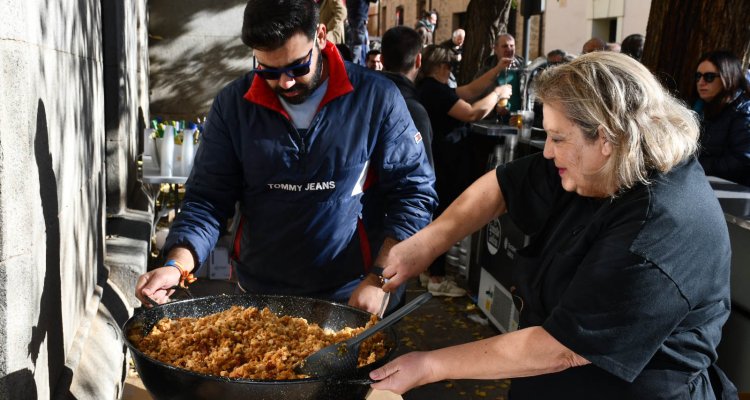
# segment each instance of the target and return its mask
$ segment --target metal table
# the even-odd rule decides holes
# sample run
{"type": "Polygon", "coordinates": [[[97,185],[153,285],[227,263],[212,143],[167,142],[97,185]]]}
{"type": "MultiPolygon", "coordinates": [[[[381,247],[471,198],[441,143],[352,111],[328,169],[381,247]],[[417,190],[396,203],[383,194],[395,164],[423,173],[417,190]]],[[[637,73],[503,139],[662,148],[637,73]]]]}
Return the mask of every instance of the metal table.
{"type": "Polygon", "coordinates": [[[731,270],[730,283],[732,310],[729,319],[723,329],[721,342],[718,348],[719,359],[718,364],[727,374],[742,392],[750,392],[750,256],[750,188],[742,185],[719,178],[708,176],[708,180],[719,202],[727,222],[731,246],[731,270]]]}
{"type": "Polygon", "coordinates": [[[154,218],[152,226],[152,237],[155,232],[156,226],[159,220],[168,215],[172,208],[177,214],[180,210],[179,191],[179,186],[187,182],[187,176],[168,176],[160,175],[159,169],[149,160],[144,159],[142,164],[141,175],[139,179],[146,187],[146,191],[150,199],[155,206],[162,195],[161,184],[168,184],[170,189],[168,193],[161,200],[159,209],[154,209],[154,218]],[[173,204],[173,208],[168,207],[168,200],[171,197],[173,204]]]}

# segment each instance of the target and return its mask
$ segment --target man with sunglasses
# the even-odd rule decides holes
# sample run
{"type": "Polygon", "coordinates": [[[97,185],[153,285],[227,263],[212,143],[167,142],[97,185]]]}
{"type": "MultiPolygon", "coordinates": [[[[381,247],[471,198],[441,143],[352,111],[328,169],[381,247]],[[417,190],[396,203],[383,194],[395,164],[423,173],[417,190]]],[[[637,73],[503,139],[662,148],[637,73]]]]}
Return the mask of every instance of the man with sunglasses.
{"type": "MultiPolygon", "coordinates": [[[[424,144],[396,87],[380,74],[343,61],[333,43],[326,41],[326,27],[319,23],[319,8],[314,0],[248,0],[244,15],[242,41],[253,49],[257,64],[252,71],[224,88],[216,98],[206,121],[205,131],[186,189],[182,210],[173,223],[164,247],[166,265],[140,276],[135,293],[146,305],[148,297],[160,303],[167,301],[171,288],[207,258],[239,201],[240,220],[235,237],[232,259],[241,290],[253,293],[308,296],[344,302],[376,314],[380,311],[384,294],[376,265],[392,246],[428,224],[437,201],[434,189],[434,174],[427,159],[424,144]]],[[[403,291],[391,294],[389,312],[397,306],[403,291]]]]}

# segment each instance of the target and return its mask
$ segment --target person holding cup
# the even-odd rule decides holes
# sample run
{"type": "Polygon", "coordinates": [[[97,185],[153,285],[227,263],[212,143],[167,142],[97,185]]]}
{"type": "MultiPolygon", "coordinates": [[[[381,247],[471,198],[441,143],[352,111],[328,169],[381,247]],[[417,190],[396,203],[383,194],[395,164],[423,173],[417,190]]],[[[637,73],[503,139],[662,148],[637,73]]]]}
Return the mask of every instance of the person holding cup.
{"type": "MultiPolygon", "coordinates": [[[[510,60],[501,62],[468,84],[452,89],[449,84],[453,59],[451,50],[443,46],[429,45],[422,50],[422,64],[416,80],[417,96],[427,111],[433,131],[433,158],[435,166],[436,186],[439,202],[435,215],[439,215],[452,201],[478,177],[474,167],[476,162],[473,156],[473,148],[468,139],[469,133],[469,123],[480,120],[490,113],[498,102],[505,101],[512,96],[511,85],[496,86],[495,81],[502,70],[508,67],[510,60]]],[[[430,280],[426,283],[433,295],[444,296],[461,296],[465,294],[464,290],[457,287],[449,280],[444,280],[445,272],[445,256],[441,255],[430,269],[430,280]]]]}

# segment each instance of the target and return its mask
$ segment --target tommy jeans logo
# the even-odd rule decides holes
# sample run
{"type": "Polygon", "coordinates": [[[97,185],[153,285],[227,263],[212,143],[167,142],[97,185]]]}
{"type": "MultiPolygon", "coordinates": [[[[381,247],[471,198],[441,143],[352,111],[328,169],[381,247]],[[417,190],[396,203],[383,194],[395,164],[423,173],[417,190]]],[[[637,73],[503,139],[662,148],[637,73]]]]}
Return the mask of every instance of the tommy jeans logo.
{"type": "Polygon", "coordinates": [[[272,190],[279,190],[299,192],[304,191],[311,191],[330,190],[335,189],[335,181],[329,181],[325,182],[312,182],[304,184],[285,184],[287,183],[279,184],[267,184],[268,188],[272,190]]]}

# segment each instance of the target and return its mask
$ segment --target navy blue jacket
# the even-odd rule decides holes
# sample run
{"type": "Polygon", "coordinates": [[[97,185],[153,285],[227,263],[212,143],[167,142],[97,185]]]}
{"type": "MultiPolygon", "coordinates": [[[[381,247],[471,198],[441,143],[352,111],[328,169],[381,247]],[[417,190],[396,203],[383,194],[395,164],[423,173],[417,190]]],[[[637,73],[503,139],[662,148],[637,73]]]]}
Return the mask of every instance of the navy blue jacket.
{"type": "Polygon", "coordinates": [[[746,186],[750,186],[750,98],[744,94],[740,94],[731,102],[723,107],[719,114],[713,117],[703,116],[701,123],[701,136],[700,140],[701,148],[699,159],[707,175],[715,176],[730,180],[746,186]]]}
{"type": "Polygon", "coordinates": [[[308,130],[303,134],[296,130],[278,98],[265,81],[250,73],[226,86],[214,100],[188,183],[182,210],[171,227],[164,250],[180,244],[189,246],[200,264],[204,261],[239,203],[242,217],[235,238],[232,257],[241,285],[250,292],[261,293],[324,296],[367,272],[385,235],[402,241],[429,223],[437,201],[434,189],[434,173],[428,162],[421,138],[396,87],[379,74],[343,61],[332,43],[322,51],[329,68],[328,89],[308,130]]]}

